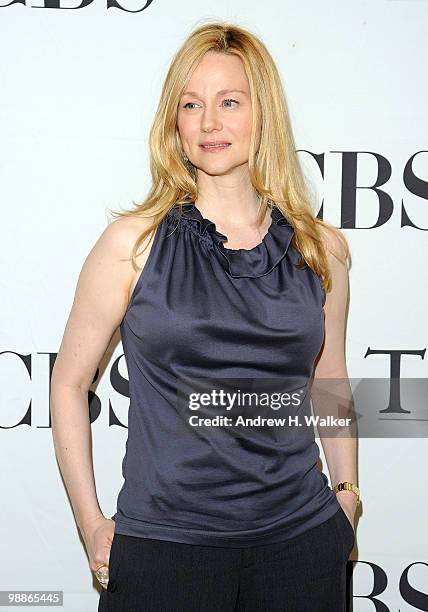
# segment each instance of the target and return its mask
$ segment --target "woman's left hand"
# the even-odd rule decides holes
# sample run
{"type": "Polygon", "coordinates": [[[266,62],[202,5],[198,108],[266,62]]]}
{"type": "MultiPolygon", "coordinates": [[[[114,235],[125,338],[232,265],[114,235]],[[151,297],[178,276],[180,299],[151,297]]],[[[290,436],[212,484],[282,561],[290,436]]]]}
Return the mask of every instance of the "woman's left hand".
{"type": "Polygon", "coordinates": [[[354,523],[355,513],[357,506],[357,500],[355,494],[351,491],[342,490],[344,491],[338,491],[336,494],[337,499],[351,524],[351,525],[355,533],[354,523]]]}

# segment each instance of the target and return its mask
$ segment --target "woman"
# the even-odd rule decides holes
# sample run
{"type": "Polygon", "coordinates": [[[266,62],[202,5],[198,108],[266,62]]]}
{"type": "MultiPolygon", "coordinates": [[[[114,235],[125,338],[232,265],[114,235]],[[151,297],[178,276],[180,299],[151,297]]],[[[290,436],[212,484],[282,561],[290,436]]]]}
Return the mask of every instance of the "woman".
{"type": "MultiPolygon", "coordinates": [[[[99,611],[226,611],[239,610],[334,612],[345,609],[345,564],[354,543],[353,521],[357,503],[355,439],[324,438],[323,444],[335,495],[317,464],[319,449],[312,434],[284,433],[284,428],[217,428],[191,424],[189,405],[177,402],[183,389],[196,394],[200,380],[228,388],[229,380],[253,381],[260,393],[266,380],[283,384],[287,377],[299,382],[329,378],[347,379],[344,348],[348,245],[341,232],[314,217],[299,164],[280,76],[268,51],[258,38],[242,28],[215,22],[196,29],[177,53],[167,75],[150,137],[153,186],[147,199],[132,211],[120,212],[99,238],[84,263],[52,378],[52,421],[56,452],[92,568],[102,585],[99,611]],[[95,371],[119,324],[129,377],[130,401],[126,455],[123,462],[124,481],[113,520],[104,517],[97,500],[91,462],[87,396],[95,371]]],[[[191,417],[205,413],[193,406],[191,417]]],[[[237,412],[224,409],[222,417],[237,412]]]]}

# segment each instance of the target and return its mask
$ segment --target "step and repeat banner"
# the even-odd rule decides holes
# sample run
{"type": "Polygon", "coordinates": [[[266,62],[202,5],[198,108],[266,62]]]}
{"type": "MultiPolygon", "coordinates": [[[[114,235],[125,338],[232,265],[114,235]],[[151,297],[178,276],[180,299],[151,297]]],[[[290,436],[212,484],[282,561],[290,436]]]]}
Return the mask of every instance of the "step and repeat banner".
{"type": "MultiPolygon", "coordinates": [[[[144,198],[150,187],[148,135],[168,66],[175,51],[195,27],[216,19],[244,26],[261,38],[273,55],[282,76],[301,162],[316,197],[316,213],[344,231],[351,248],[350,287],[346,353],[350,383],[378,379],[370,406],[372,429],[366,427],[358,443],[359,482],[362,500],[356,520],[356,542],[349,561],[349,610],[387,612],[428,610],[428,563],[427,396],[427,318],[428,138],[427,113],[428,1],[408,0],[335,1],[303,0],[177,2],[170,0],[3,0],[0,4],[0,184],[1,220],[0,457],[1,461],[0,590],[62,590],[64,611],[96,611],[100,587],[91,572],[55,457],[49,411],[50,378],[83,261],[109,221],[108,209],[121,210],[144,198]],[[385,420],[395,421],[394,431],[384,429],[385,420]]],[[[118,331],[100,364],[90,398],[94,467],[99,501],[105,516],[112,517],[122,482],[121,467],[127,435],[126,367],[118,331]]],[[[321,444],[321,468],[329,475],[321,444]]]]}

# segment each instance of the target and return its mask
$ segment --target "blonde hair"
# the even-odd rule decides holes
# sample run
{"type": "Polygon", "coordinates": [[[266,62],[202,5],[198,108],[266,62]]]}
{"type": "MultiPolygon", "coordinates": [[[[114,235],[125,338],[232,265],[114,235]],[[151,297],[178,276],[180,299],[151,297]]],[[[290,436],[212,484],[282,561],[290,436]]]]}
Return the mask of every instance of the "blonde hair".
{"type": "Polygon", "coordinates": [[[311,204],[311,196],[298,158],[285,95],[279,74],[273,59],[265,46],[255,35],[240,27],[229,23],[215,22],[200,26],[192,32],[175,55],[166,76],[149,138],[152,185],[148,196],[132,210],[110,211],[113,217],[130,216],[153,217],[153,224],[139,236],[132,248],[131,258],[134,269],[139,270],[136,261],[137,251],[148,235],[155,232],[159,224],[175,203],[182,204],[196,201],[198,197],[196,168],[188,160],[184,161],[180,137],[177,127],[177,111],[181,96],[193,71],[206,52],[210,51],[238,56],[242,61],[249,83],[251,97],[253,122],[248,161],[250,180],[261,201],[259,216],[260,223],[265,217],[267,207],[274,203],[294,228],[293,244],[302,256],[299,264],[304,266],[304,261],[319,276],[326,291],[331,290],[331,276],[329,270],[325,243],[320,228],[324,228],[336,234],[343,246],[345,259],[349,256],[349,247],[343,234],[333,226],[315,217],[311,204]]]}

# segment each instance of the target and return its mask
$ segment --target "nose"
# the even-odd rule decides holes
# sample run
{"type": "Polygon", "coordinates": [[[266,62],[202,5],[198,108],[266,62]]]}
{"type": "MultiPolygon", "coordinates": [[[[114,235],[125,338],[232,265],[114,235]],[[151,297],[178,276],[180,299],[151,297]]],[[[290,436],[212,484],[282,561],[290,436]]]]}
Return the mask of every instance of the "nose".
{"type": "Polygon", "coordinates": [[[201,130],[205,132],[211,131],[215,129],[220,130],[222,127],[222,123],[217,111],[215,104],[211,105],[207,105],[202,115],[201,122],[201,130]]]}

